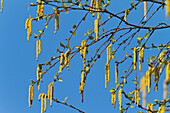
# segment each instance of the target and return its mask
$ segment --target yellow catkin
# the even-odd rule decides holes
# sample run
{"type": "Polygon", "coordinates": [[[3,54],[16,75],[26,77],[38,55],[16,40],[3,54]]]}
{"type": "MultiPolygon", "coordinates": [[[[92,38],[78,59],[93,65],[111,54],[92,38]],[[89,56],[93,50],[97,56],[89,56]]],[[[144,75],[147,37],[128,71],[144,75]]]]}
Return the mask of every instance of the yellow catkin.
{"type": "Polygon", "coordinates": [[[139,69],[141,72],[141,68],[142,58],[142,51],[140,49],[139,54],[139,69]]]}
{"type": "Polygon", "coordinates": [[[151,76],[150,71],[147,71],[146,74],[147,79],[146,80],[148,81],[146,81],[148,88],[148,95],[150,93],[151,81],[151,76]]]}
{"type": "Polygon", "coordinates": [[[147,3],[148,2],[144,1],[144,18],[146,22],[147,16],[147,3]]]}
{"type": "Polygon", "coordinates": [[[25,23],[25,28],[27,31],[29,20],[31,19],[27,19],[25,23]]]}
{"type": "Polygon", "coordinates": [[[158,112],[156,113],[164,113],[165,111],[165,110],[164,106],[160,106],[158,112]]]}
{"type": "Polygon", "coordinates": [[[45,108],[44,106],[44,110],[46,113],[47,105],[47,95],[44,95],[44,104],[45,108]]]}
{"type": "Polygon", "coordinates": [[[139,104],[139,99],[140,101],[139,92],[137,89],[136,93],[137,91],[137,107],[139,104]]]}
{"type": "Polygon", "coordinates": [[[53,89],[54,91],[53,86],[51,83],[50,94],[50,105],[52,108],[52,104],[53,94],[53,89]]]}
{"type": "Polygon", "coordinates": [[[133,66],[134,64],[134,69],[136,72],[136,68],[137,56],[137,51],[136,46],[133,51],[134,57],[133,66]]]}
{"type": "Polygon", "coordinates": [[[168,62],[168,64],[166,66],[166,79],[168,82],[169,78],[169,68],[170,62],[168,62]]]}
{"type": "Polygon", "coordinates": [[[108,83],[110,80],[110,64],[107,64],[108,70],[108,83]]]}
{"type": "Polygon", "coordinates": [[[28,29],[27,27],[27,39],[29,42],[29,38],[31,34],[32,30],[32,20],[34,19],[30,18],[27,25],[28,29]]]}
{"type": "MultiPolygon", "coordinates": [[[[102,0],[97,0],[96,3],[96,11],[99,11],[99,8],[102,8],[100,7],[101,1],[102,0]]],[[[98,12],[97,19],[101,18],[98,16],[100,16],[100,12],[98,12]]]]}
{"type": "MultiPolygon", "coordinates": [[[[125,22],[127,22],[127,19],[128,9],[126,9],[125,12],[124,18],[125,22]]],[[[127,25],[126,23],[124,24],[127,25]]]]}
{"type": "Polygon", "coordinates": [[[116,64],[115,67],[115,82],[117,85],[118,79],[117,81],[118,75],[118,64],[116,64]]]}
{"type": "Polygon", "coordinates": [[[37,16],[39,19],[41,8],[41,1],[38,2],[37,11],[37,16]]]}
{"type": "Polygon", "coordinates": [[[122,108],[122,93],[123,91],[121,87],[118,93],[119,108],[121,111],[122,108]]]}
{"type": "Polygon", "coordinates": [[[111,46],[110,44],[107,48],[107,63],[109,63],[111,58],[111,46]]]}
{"type": "Polygon", "coordinates": [[[33,99],[33,86],[31,84],[29,87],[29,107],[31,107],[33,99]]]}
{"type": "Polygon", "coordinates": [[[59,73],[62,73],[63,66],[64,62],[64,54],[62,53],[61,52],[60,61],[59,73]]]}
{"type": "Polygon", "coordinates": [[[98,41],[99,29],[99,20],[97,19],[95,19],[94,26],[95,30],[94,28],[95,35],[96,33],[96,41],[98,41]]]}
{"type": "Polygon", "coordinates": [[[146,77],[144,75],[141,79],[140,84],[140,89],[142,93],[142,106],[145,107],[146,105],[146,83],[145,85],[146,77]]]}
{"type": "Polygon", "coordinates": [[[162,66],[164,61],[165,53],[166,52],[162,52],[160,55],[160,62],[161,60],[160,65],[160,74],[162,74],[162,66]]]}
{"type": "Polygon", "coordinates": [[[41,67],[37,66],[37,79],[38,91],[40,91],[40,75],[39,70],[40,72],[40,68],[41,67]]]}
{"type": "Polygon", "coordinates": [[[36,43],[36,61],[38,61],[39,57],[39,40],[37,40],[36,43]]]}
{"type": "Polygon", "coordinates": [[[68,55],[69,51],[70,50],[66,51],[64,55],[65,59],[65,65],[67,66],[67,70],[69,70],[69,53],[68,55]]]}
{"type": "Polygon", "coordinates": [[[1,0],[1,14],[3,11],[3,1],[5,0],[1,0]]]}
{"type": "Polygon", "coordinates": [[[42,1],[41,5],[40,16],[43,16],[44,8],[44,1],[42,1]]]}
{"type": "Polygon", "coordinates": [[[43,100],[44,94],[42,94],[41,97],[41,113],[43,113],[43,100]]]}
{"type": "Polygon", "coordinates": [[[84,45],[83,56],[83,65],[85,70],[86,64],[85,65],[86,62],[86,49],[87,51],[86,41],[84,41],[84,45]]]}
{"type": "Polygon", "coordinates": [[[169,17],[170,15],[170,0],[166,0],[166,16],[169,17]]]}
{"type": "Polygon", "coordinates": [[[39,41],[38,46],[38,55],[40,55],[41,51],[41,40],[39,38],[38,43],[39,41]]]}
{"type": "Polygon", "coordinates": [[[105,88],[107,88],[107,83],[108,79],[107,81],[108,77],[107,79],[108,73],[108,64],[106,62],[105,67],[105,88]]]}
{"type": "Polygon", "coordinates": [[[147,108],[147,113],[153,113],[150,111],[153,111],[153,104],[152,103],[148,103],[147,108]]]}
{"type": "Polygon", "coordinates": [[[82,71],[81,76],[80,88],[81,100],[83,103],[83,92],[85,84],[85,76],[84,71],[82,71]]]}
{"type": "Polygon", "coordinates": [[[116,98],[116,94],[114,93],[112,93],[111,97],[112,95],[111,101],[113,106],[114,104],[114,108],[115,108],[116,98]]]}
{"type": "Polygon", "coordinates": [[[165,80],[163,86],[164,90],[163,91],[163,99],[165,99],[166,101],[167,97],[167,90],[168,80],[165,80]]]}
{"type": "Polygon", "coordinates": [[[49,84],[48,87],[48,101],[50,98],[51,86],[53,84],[49,84]]]}
{"type": "Polygon", "coordinates": [[[55,29],[54,33],[56,34],[56,33],[59,28],[59,14],[56,10],[56,13],[54,15],[54,21],[55,27],[54,25],[55,29]]]}
{"type": "Polygon", "coordinates": [[[90,10],[92,10],[91,12],[93,17],[95,16],[95,13],[93,11],[94,11],[95,1],[96,0],[91,0],[91,6],[90,10]]]}
{"type": "Polygon", "coordinates": [[[144,62],[144,48],[142,48],[142,62],[144,62]]]}

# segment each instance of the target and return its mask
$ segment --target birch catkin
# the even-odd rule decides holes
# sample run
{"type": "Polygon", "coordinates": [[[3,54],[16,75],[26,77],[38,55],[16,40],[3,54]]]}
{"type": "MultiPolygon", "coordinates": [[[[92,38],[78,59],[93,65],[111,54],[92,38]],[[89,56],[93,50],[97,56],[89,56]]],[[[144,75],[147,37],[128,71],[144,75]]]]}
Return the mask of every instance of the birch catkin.
{"type": "Polygon", "coordinates": [[[147,3],[148,2],[144,1],[144,18],[146,22],[147,16],[147,3]]]}
{"type": "Polygon", "coordinates": [[[169,78],[169,68],[170,62],[168,62],[168,64],[166,66],[166,79],[168,82],[169,78]]]}
{"type": "Polygon", "coordinates": [[[53,85],[51,83],[50,92],[50,105],[52,108],[52,104],[53,94],[54,88],[53,90],[53,85]]]}
{"type": "Polygon", "coordinates": [[[166,0],[166,16],[169,17],[170,15],[170,0],[166,0]]]}
{"type": "Polygon", "coordinates": [[[134,64],[134,69],[136,72],[136,68],[137,56],[137,48],[135,47],[133,51],[134,57],[133,66],[134,64]]]}
{"type": "Polygon", "coordinates": [[[142,62],[144,62],[144,46],[142,49],[142,62]]]}
{"type": "Polygon", "coordinates": [[[67,70],[69,70],[69,53],[68,55],[69,51],[70,50],[66,51],[64,56],[65,58],[65,65],[67,66],[67,70]]]}
{"type": "Polygon", "coordinates": [[[141,79],[140,84],[140,89],[142,93],[142,106],[145,107],[146,105],[146,84],[145,83],[146,79],[144,75],[141,79]]]}
{"type": "Polygon", "coordinates": [[[105,67],[105,88],[107,88],[107,81],[108,77],[107,79],[108,71],[108,64],[106,62],[105,67]]]}
{"type": "Polygon", "coordinates": [[[115,67],[115,82],[117,85],[118,79],[117,81],[118,75],[118,64],[116,64],[115,67]]]}
{"type": "Polygon", "coordinates": [[[83,103],[83,92],[85,84],[85,76],[84,71],[82,71],[81,76],[80,89],[79,87],[81,96],[81,100],[83,103]]]}
{"type": "Polygon", "coordinates": [[[1,14],[3,11],[3,1],[5,0],[1,0],[1,14]]]}
{"type": "Polygon", "coordinates": [[[114,93],[112,93],[111,97],[112,95],[111,101],[113,106],[114,104],[114,108],[115,108],[116,100],[116,94],[114,93]]]}
{"type": "Polygon", "coordinates": [[[44,95],[44,106],[45,104],[44,110],[46,113],[47,105],[47,95],[44,95]]]}
{"type": "Polygon", "coordinates": [[[142,58],[142,50],[139,50],[139,69],[141,72],[141,68],[142,58]]]}
{"type": "Polygon", "coordinates": [[[121,111],[122,108],[122,93],[123,91],[121,87],[118,93],[119,108],[121,111]]]}
{"type": "Polygon", "coordinates": [[[99,28],[99,20],[97,19],[95,19],[94,26],[95,30],[94,31],[96,35],[96,41],[98,41],[99,28]]]}
{"type": "MultiPolygon", "coordinates": [[[[125,12],[124,18],[125,22],[127,22],[127,19],[128,9],[126,9],[125,12]]],[[[124,24],[127,25],[126,23],[124,24]]]]}
{"type": "Polygon", "coordinates": [[[29,107],[31,107],[33,99],[33,86],[31,84],[29,87],[29,107]]]}
{"type": "Polygon", "coordinates": [[[56,33],[59,29],[59,14],[56,10],[56,13],[54,15],[54,26],[55,30],[54,32],[56,35],[56,33]]]}

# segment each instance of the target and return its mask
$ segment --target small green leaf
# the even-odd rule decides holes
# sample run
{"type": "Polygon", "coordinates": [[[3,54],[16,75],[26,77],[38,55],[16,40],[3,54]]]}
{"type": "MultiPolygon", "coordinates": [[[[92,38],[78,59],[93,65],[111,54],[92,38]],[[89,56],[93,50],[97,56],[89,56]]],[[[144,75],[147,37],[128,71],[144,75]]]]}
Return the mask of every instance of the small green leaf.
{"type": "Polygon", "coordinates": [[[60,46],[64,48],[65,48],[64,44],[60,42],[60,46]]]}

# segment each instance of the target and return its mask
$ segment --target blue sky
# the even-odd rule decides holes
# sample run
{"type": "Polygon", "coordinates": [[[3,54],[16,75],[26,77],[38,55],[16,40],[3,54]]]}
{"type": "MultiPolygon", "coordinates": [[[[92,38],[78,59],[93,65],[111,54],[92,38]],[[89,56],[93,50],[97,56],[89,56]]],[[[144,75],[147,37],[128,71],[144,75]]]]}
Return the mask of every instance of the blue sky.
{"type": "MultiPolygon", "coordinates": [[[[45,75],[43,79],[44,81],[41,85],[41,89],[39,93],[35,84],[34,89],[34,98],[33,103],[31,108],[28,107],[28,88],[30,84],[30,80],[36,80],[36,70],[37,64],[42,63],[49,61],[52,56],[57,56],[56,52],[56,48],[59,47],[60,42],[67,42],[63,40],[70,36],[69,30],[72,29],[73,25],[78,23],[85,13],[81,11],[69,12],[66,16],[63,12],[60,17],[60,30],[54,36],[53,21],[51,21],[48,28],[45,32],[42,39],[42,52],[40,58],[38,62],[36,60],[35,50],[35,46],[36,40],[31,36],[29,43],[26,39],[25,21],[29,16],[36,17],[36,7],[28,9],[29,3],[34,2],[35,4],[35,0],[4,0],[4,12],[0,14],[0,75],[0,113],[40,113],[40,103],[38,100],[38,96],[41,92],[46,93],[48,84],[52,82],[55,74],[58,70],[59,65],[56,66],[45,75]]],[[[79,92],[80,75],[80,71],[83,69],[82,60],[79,55],[76,55],[74,59],[70,63],[70,69],[68,72],[65,68],[63,73],[60,77],[64,82],[58,82],[54,84],[55,89],[54,93],[55,93],[54,97],[61,101],[68,96],[67,102],[80,109],[88,113],[114,113],[119,112],[118,101],[117,101],[115,109],[111,103],[111,95],[109,91],[112,87],[115,88],[116,86],[114,82],[114,59],[111,63],[111,81],[108,85],[108,89],[104,89],[104,68],[106,61],[106,51],[100,60],[96,62],[90,73],[86,82],[84,97],[84,103],[81,103],[79,92]]],[[[92,18],[90,14],[87,18],[87,21],[83,22],[78,31],[77,29],[77,35],[72,42],[71,46],[73,47],[74,43],[80,45],[80,41],[86,39],[84,33],[91,28],[93,30],[93,22],[95,18],[92,18]]],[[[169,29],[157,31],[155,33],[149,41],[148,46],[152,43],[156,45],[169,41],[169,29]]],[[[122,11],[130,7],[131,0],[118,0],[114,1],[111,1],[111,6],[109,7],[109,11],[113,11],[115,13],[122,11]]],[[[55,113],[53,112],[62,113],[77,113],[77,111],[66,106],[57,103],[53,103],[53,107],[49,107],[49,100],[46,113],[55,113]]],[[[162,22],[170,23],[170,21],[166,19],[165,15],[165,11],[161,9],[153,18],[147,26],[155,26],[155,24],[162,22]]],[[[158,100],[162,99],[162,84],[164,79],[164,75],[160,80],[159,91],[157,92],[153,91],[153,83],[151,89],[151,94],[147,98],[147,102],[153,102],[155,95],[158,100]]],[[[134,10],[134,15],[130,15],[128,18],[131,23],[135,24],[143,15],[143,4],[141,4],[136,11],[134,10]]],[[[148,57],[149,57],[157,53],[157,49],[152,51],[148,50],[145,53],[145,61],[142,67],[142,71],[138,73],[140,78],[145,73],[148,68],[146,65],[148,57]]],[[[41,30],[43,26],[42,22],[33,22],[33,32],[38,33],[37,30],[41,30]]],[[[125,87],[125,91],[133,90],[134,84],[129,82],[133,79],[133,74],[132,77],[128,78],[129,84],[125,87]]],[[[124,75],[123,71],[128,64],[130,63],[126,62],[119,68],[120,75],[124,75]]],[[[110,29],[108,27],[117,25],[118,20],[116,18],[113,22],[112,20],[109,25],[106,25],[106,29],[110,29]]],[[[123,51],[121,48],[116,55],[116,58],[120,59],[120,57],[127,51],[123,51]]],[[[53,9],[49,7],[45,8],[45,12],[49,12],[53,9]]],[[[141,31],[140,34],[142,37],[147,32],[145,31],[141,31]]],[[[129,109],[128,112],[136,112],[136,109],[129,109]]],[[[90,52],[87,57],[90,58],[91,52],[90,52]]],[[[134,40],[132,43],[133,44],[137,43],[134,40]]],[[[123,102],[127,101],[124,97],[123,102]]],[[[133,52],[131,51],[127,50],[128,53],[133,52]]],[[[157,8],[158,4],[153,7],[157,8]]],[[[97,44],[92,47],[97,47],[97,44]]],[[[151,2],[147,5],[150,6],[151,2]]]]}

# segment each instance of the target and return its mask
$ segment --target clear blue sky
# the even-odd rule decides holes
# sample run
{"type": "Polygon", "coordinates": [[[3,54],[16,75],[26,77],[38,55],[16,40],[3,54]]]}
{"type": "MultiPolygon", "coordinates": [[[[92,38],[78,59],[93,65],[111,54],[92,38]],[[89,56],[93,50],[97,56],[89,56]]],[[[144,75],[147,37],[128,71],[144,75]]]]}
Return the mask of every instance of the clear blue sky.
{"type": "MultiPolygon", "coordinates": [[[[34,2],[35,4],[35,0],[4,0],[4,12],[0,14],[0,91],[0,113],[40,113],[40,103],[38,100],[38,96],[41,92],[46,93],[47,91],[47,85],[53,81],[53,77],[58,70],[58,65],[56,66],[44,76],[40,92],[37,91],[37,85],[34,86],[34,98],[33,103],[31,108],[28,107],[28,88],[30,84],[30,80],[36,80],[36,67],[38,63],[43,63],[50,60],[51,56],[57,56],[56,51],[56,47],[59,47],[59,44],[62,40],[65,44],[64,39],[70,36],[69,30],[72,28],[73,24],[78,24],[78,21],[82,18],[84,13],[80,11],[76,12],[69,12],[66,16],[63,12],[60,17],[60,29],[55,36],[53,33],[54,32],[53,25],[53,21],[51,21],[49,27],[45,32],[42,39],[42,52],[40,56],[40,60],[36,63],[35,46],[36,41],[32,36],[29,42],[26,39],[25,21],[30,15],[34,18],[36,15],[36,7],[28,9],[29,3],[34,2]]],[[[115,109],[111,103],[111,95],[109,91],[111,87],[115,88],[114,77],[114,59],[111,63],[111,81],[108,85],[108,89],[104,89],[104,68],[106,61],[106,52],[102,55],[102,59],[100,59],[92,69],[90,73],[86,82],[84,97],[84,103],[81,103],[79,92],[80,75],[80,71],[83,67],[82,60],[79,55],[76,55],[74,59],[70,63],[70,71],[65,70],[61,76],[63,82],[58,82],[54,84],[55,89],[55,93],[54,97],[61,101],[68,96],[67,102],[80,109],[88,113],[114,113],[119,112],[118,101],[117,101],[115,109]]],[[[77,32],[77,36],[74,41],[70,42],[72,47],[75,43],[80,45],[80,40],[86,39],[84,33],[91,28],[93,30],[93,25],[94,17],[93,19],[90,14],[87,19],[89,19],[82,24],[77,32]]],[[[149,41],[148,46],[150,46],[150,43],[154,43],[157,45],[169,41],[169,29],[165,30],[161,30],[156,32],[149,41]]],[[[109,10],[115,13],[122,11],[130,7],[131,0],[112,0],[109,10]]],[[[46,113],[77,113],[77,111],[64,105],[53,103],[53,107],[49,107],[49,100],[46,113]]],[[[159,22],[166,22],[170,24],[170,21],[166,20],[165,13],[164,9],[159,11],[153,18],[148,26],[153,26],[159,22]]],[[[157,97],[158,100],[162,99],[162,82],[164,79],[164,73],[159,86],[159,91],[157,92],[153,91],[153,83],[151,89],[151,94],[147,98],[147,102],[153,102],[153,98],[157,97]]],[[[133,24],[140,19],[143,15],[143,3],[138,7],[138,11],[134,11],[134,15],[132,15],[128,18],[133,24]]],[[[148,68],[146,65],[147,61],[147,58],[158,52],[156,50],[151,52],[148,50],[145,54],[145,63],[143,64],[142,71],[138,73],[139,78],[141,78],[141,75],[145,73],[148,68]]],[[[33,32],[37,33],[37,30],[42,30],[43,24],[40,22],[33,22],[33,32]]],[[[126,62],[119,69],[120,75],[124,75],[123,70],[130,63],[126,62]]],[[[128,82],[130,83],[125,87],[125,91],[132,90],[135,84],[128,82]]],[[[120,59],[119,57],[126,52],[121,49],[117,55],[116,53],[116,58],[120,59]]],[[[114,18],[114,21],[109,25],[107,29],[111,26],[117,25],[118,20],[114,18]]],[[[45,6],[45,12],[52,11],[52,8],[48,7],[47,9],[45,6]]],[[[129,109],[128,112],[136,112],[136,109],[129,109]]],[[[145,32],[141,31],[141,36],[144,36],[145,32]]],[[[127,81],[131,81],[134,77],[130,77],[127,81]]],[[[128,101],[123,97],[123,102],[128,101]]],[[[128,50],[129,54],[133,51],[128,50]]],[[[159,5],[155,5],[154,9],[159,5]]],[[[89,59],[91,54],[88,54],[89,59]]],[[[147,5],[150,6],[151,2],[147,5]]],[[[97,48],[97,45],[93,46],[97,48]]],[[[133,40],[132,44],[135,42],[133,40]]]]}

